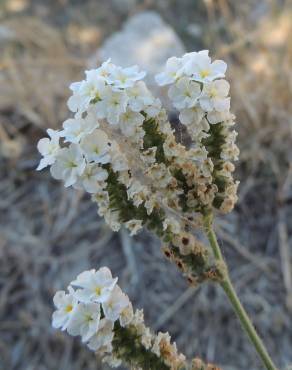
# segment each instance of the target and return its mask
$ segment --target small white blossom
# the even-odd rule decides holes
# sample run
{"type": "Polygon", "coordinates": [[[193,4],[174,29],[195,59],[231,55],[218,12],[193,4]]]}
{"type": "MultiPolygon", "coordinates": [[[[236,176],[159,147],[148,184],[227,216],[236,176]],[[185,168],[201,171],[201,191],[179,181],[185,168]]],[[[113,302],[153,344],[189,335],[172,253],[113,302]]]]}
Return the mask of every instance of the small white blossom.
{"type": "Polygon", "coordinates": [[[96,70],[99,76],[101,76],[107,82],[109,82],[109,77],[112,72],[112,71],[115,67],[116,66],[112,63],[110,57],[107,61],[103,62],[101,66],[98,68],[96,70]]]}
{"type": "Polygon", "coordinates": [[[155,340],[152,348],[152,352],[156,354],[156,355],[160,357],[161,353],[160,351],[161,343],[164,342],[168,344],[170,344],[170,336],[168,332],[165,333],[159,332],[157,336],[156,335],[155,340]]]}
{"type": "Polygon", "coordinates": [[[128,101],[128,105],[131,110],[135,112],[141,112],[145,107],[146,106],[150,105],[153,103],[154,99],[143,81],[138,81],[134,86],[128,89],[127,88],[128,101]]]}
{"type": "Polygon", "coordinates": [[[226,122],[233,122],[233,121],[235,118],[235,116],[227,110],[228,111],[224,111],[220,112],[216,111],[208,112],[207,117],[208,120],[210,124],[217,124],[217,123],[225,121],[226,122]]]}
{"type": "Polygon", "coordinates": [[[149,118],[153,118],[158,116],[161,112],[161,102],[157,97],[152,103],[152,104],[146,106],[144,109],[145,112],[149,118]]]}
{"type": "Polygon", "coordinates": [[[221,60],[216,60],[211,64],[211,59],[208,54],[209,54],[209,50],[204,50],[197,53],[190,53],[188,58],[186,58],[184,68],[184,72],[195,80],[201,82],[210,82],[218,78],[224,77],[226,72],[227,66],[225,62],[221,60]]]}
{"type": "MultiPolygon", "coordinates": [[[[120,218],[119,217],[119,213],[115,211],[109,210],[111,209],[106,209],[103,215],[106,223],[107,223],[112,230],[116,232],[120,230],[121,226],[120,218]]],[[[100,212],[100,208],[99,211],[99,215],[101,215],[100,212]]]]}
{"type": "Polygon", "coordinates": [[[105,113],[105,116],[110,124],[115,125],[117,125],[119,122],[120,115],[126,111],[127,104],[128,100],[128,98],[127,94],[123,91],[113,91],[109,89],[106,94],[103,101],[100,103],[102,108],[105,113]]]}
{"type": "Polygon", "coordinates": [[[59,141],[60,136],[60,132],[48,128],[47,132],[50,138],[44,138],[40,139],[37,145],[37,148],[43,157],[40,162],[37,168],[37,170],[41,170],[49,165],[52,165],[55,161],[58,154],[60,150],[59,141]]]}
{"type": "Polygon", "coordinates": [[[75,184],[73,186],[78,189],[82,188],[89,193],[96,193],[102,191],[102,187],[104,186],[104,182],[107,178],[108,176],[108,172],[100,167],[100,166],[94,163],[88,163],[86,166],[84,171],[82,175],[78,180],[79,181],[75,184]]]}
{"type": "Polygon", "coordinates": [[[75,336],[80,335],[83,342],[88,341],[97,331],[99,326],[100,318],[100,305],[95,303],[89,303],[85,304],[83,303],[79,303],[74,310],[73,314],[68,324],[67,330],[70,335],[75,336]]]}
{"type": "Polygon", "coordinates": [[[56,310],[53,314],[52,319],[52,326],[55,328],[59,328],[62,330],[66,330],[69,322],[78,303],[77,299],[75,298],[73,289],[70,287],[68,288],[69,294],[64,291],[58,291],[54,296],[53,300],[56,310]]]}
{"type": "Polygon", "coordinates": [[[130,235],[132,236],[137,234],[139,230],[143,229],[142,220],[138,220],[134,219],[132,220],[130,220],[125,223],[125,227],[130,230],[130,235]]]}
{"type": "Polygon", "coordinates": [[[108,355],[103,358],[103,362],[107,363],[110,367],[115,368],[116,368],[122,365],[122,361],[115,356],[116,355],[110,354],[112,355],[108,355]]]}
{"type": "Polygon", "coordinates": [[[102,164],[109,163],[110,161],[109,149],[110,149],[108,137],[105,132],[99,129],[97,129],[89,135],[84,138],[81,142],[81,147],[85,154],[87,160],[102,164]]]}
{"type": "Polygon", "coordinates": [[[205,112],[198,106],[192,106],[194,107],[190,108],[183,109],[180,111],[179,118],[181,122],[182,123],[187,126],[192,124],[195,123],[200,122],[203,118],[205,114],[205,112]]]}
{"type": "Polygon", "coordinates": [[[85,168],[85,161],[82,153],[79,146],[75,144],[71,144],[68,148],[61,148],[56,159],[56,160],[51,167],[50,171],[52,175],[55,179],[63,180],[66,188],[74,184],[77,180],[79,176],[81,176],[85,168]]]}
{"type": "Polygon", "coordinates": [[[154,208],[158,206],[158,201],[156,197],[152,195],[151,197],[151,194],[145,202],[145,204],[144,204],[148,215],[150,215],[153,211],[154,208]]]}
{"type": "Polygon", "coordinates": [[[91,134],[95,128],[99,126],[99,124],[97,120],[92,120],[90,116],[90,118],[84,119],[80,117],[75,117],[77,118],[71,118],[66,120],[63,124],[63,129],[60,133],[60,136],[65,138],[65,142],[69,142],[78,144],[82,138],[89,134],[91,134]]]}
{"type": "Polygon", "coordinates": [[[125,113],[121,114],[119,124],[120,122],[120,126],[122,133],[126,136],[134,136],[137,132],[137,128],[141,126],[142,125],[144,120],[144,116],[140,113],[132,111],[128,109],[125,113]]]}
{"type": "Polygon", "coordinates": [[[97,271],[93,269],[89,271],[85,271],[78,275],[76,280],[70,283],[71,285],[82,288],[75,291],[75,296],[82,302],[87,303],[92,302],[96,302],[101,303],[106,301],[110,297],[111,293],[117,282],[117,278],[113,278],[110,270],[106,267],[102,267],[97,271]]]}
{"type": "Polygon", "coordinates": [[[146,198],[149,193],[149,191],[147,187],[142,185],[139,181],[134,181],[136,180],[132,181],[128,184],[127,194],[129,199],[133,200],[134,205],[137,207],[144,202],[146,198]]]}
{"type": "Polygon", "coordinates": [[[178,109],[190,108],[196,105],[198,99],[201,93],[201,89],[199,84],[186,78],[180,78],[177,82],[170,87],[168,94],[173,103],[174,106],[178,109]]]}
{"type": "Polygon", "coordinates": [[[212,82],[204,85],[201,98],[200,99],[200,104],[203,109],[208,112],[214,110],[221,112],[229,110],[230,106],[230,98],[227,97],[229,92],[230,84],[225,80],[216,80],[212,82]]]}
{"type": "Polygon", "coordinates": [[[85,71],[86,75],[86,80],[79,82],[72,83],[69,88],[73,91],[73,95],[69,99],[67,104],[69,108],[73,113],[78,111],[82,113],[88,108],[90,103],[95,100],[98,101],[103,97],[106,92],[106,85],[104,79],[100,76],[96,70],[85,71]]]}
{"type": "Polygon", "coordinates": [[[176,219],[168,217],[168,218],[165,219],[163,223],[163,230],[167,230],[173,233],[174,234],[179,234],[181,231],[181,226],[179,222],[176,219]]]}
{"type": "Polygon", "coordinates": [[[88,346],[91,350],[96,351],[103,347],[105,347],[109,345],[111,345],[112,339],[113,341],[114,333],[113,331],[114,323],[111,321],[104,318],[100,320],[99,326],[97,331],[90,339],[88,343],[88,346]]]}
{"type": "Polygon", "coordinates": [[[149,328],[145,328],[145,330],[142,335],[141,338],[141,342],[145,348],[146,349],[148,350],[152,345],[152,341],[153,337],[149,328]]]}
{"type": "Polygon", "coordinates": [[[134,316],[132,303],[129,301],[128,305],[121,311],[119,320],[122,327],[124,327],[130,324],[134,316]]]}
{"type": "Polygon", "coordinates": [[[125,171],[129,169],[129,167],[127,159],[125,155],[121,151],[117,142],[112,142],[109,152],[111,159],[111,163],[114,171],[125,171]]]}
{"type": "Polygon", "coordinates": [[[170,84],[176,81],[182,74],[183,73],[181,59],[176,57],[172,57],[167,60],[166,64],[165,71],[159,74],[155,77],[157,83],[161,86],[170,84]]]}
{"type": "Polygon", "coordinates": [[[107,81],[111,84],[116,88],[121,89],[129,88],[134,86],[135,82],[144,78],[147,72],[141,71],[140,72],[138,66],[134,66],[126,68],[118,67],[118,66],[112,69],[111,72],[108,77],[107,81]]]}
{"type": "Polygon", "coordinates": [[[105,316],[108,320],[115,321],[119,318],[121,313],[129,304],[129,299],[127,295],[123,293],[119,286],[116,285],[111,292],[111,294],[108,299],[103,302],[102,305],[103,311],[105,315],[105,316]]]}

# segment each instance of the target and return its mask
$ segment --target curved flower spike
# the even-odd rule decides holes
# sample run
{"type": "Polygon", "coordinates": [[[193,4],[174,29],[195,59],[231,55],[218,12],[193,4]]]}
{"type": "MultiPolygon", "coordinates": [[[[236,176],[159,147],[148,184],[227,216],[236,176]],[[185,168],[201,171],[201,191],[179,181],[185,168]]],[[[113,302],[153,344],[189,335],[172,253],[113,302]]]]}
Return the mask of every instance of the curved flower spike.
{"type": "Polygon", "coordinates": [[[134,311],[129,298],[116,283],[117,278],[112,278],[109,268],[103,267],[98,270],[85,271],[76,277],[78,278],[70,283],[68,294],[63,291],[57,292],[54,297],[54,303],[57,309],[53,314],[53,327],[65,330],[72,336],[80,336],[82,341],[93,351],[112,367],[116,367],[123,363],[133,369],[158,370],[210,370],[215,368],[204,364],[200,359],[195,359],[191,364],[187,363],[184,355],[178,353],[176,343],[171,343],[170,334],[159,332],[156,336],[145,324],[143,310],[134,311]],[[103,300],[97,303],[96,298],[88,288],[88,284],[92,287],[91,282],[98,280],[101,284],[108,287],[108,281],[112,279],[110,292],[103,300]],[[80,292],[73,289],[71,285],[82,287],[82,301],[79,300],[80,292]]]}

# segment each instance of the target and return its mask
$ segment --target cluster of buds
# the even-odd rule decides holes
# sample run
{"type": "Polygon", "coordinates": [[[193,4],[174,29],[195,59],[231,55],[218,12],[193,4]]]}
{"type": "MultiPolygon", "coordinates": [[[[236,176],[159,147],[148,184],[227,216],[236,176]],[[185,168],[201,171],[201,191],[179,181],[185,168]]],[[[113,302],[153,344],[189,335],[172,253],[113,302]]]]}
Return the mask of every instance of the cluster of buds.
{"type": "Polygon", "coordinates": [[[117,284],[117,278],[113,278],[110,269],[103,267],[98,270],[85,271],[78,275],[76,279],[69,284],[68,292],[58,291],[54,297],[55,311],[52,318],[52,324],[54,328],[58,328],[73,336],[80,336],[82,342],[95,352],[107,363],[112,367],[116,367],[123,363],[134,369],[172,370],[187,369],[187,365],[184,356],[178,353],[175,343],[171,343],[169,334],[159,332],[156,336],[145,324],[142,310],[133,311],[132,305],[128,297],[117,284]]]}
{"type": "Polygon", "coordinates": [[[236,159],[238,150],[234,142],[236,135],[235,131],[228,131],[234,123],[234,116],[229,112],[228,83],[222,79],[227,65],[221,61],[211,62],[207,51],[187,54],[180,59],[172,58],[167,61],[165,72],[156,77],[160,85],[171,84],[169,95],[178,110],[181,123],[186,125],[191,139],[188,145],[177,141],[175,131],[170,124],[158,98],[154,98],[142,80],[145,74],[136,67],[122,68],[108,61],[95,70],[86,71],[86,80],[71,84],[72,95],[68,101],[68,106],[75,116],[63,122],[63,129],[58,131],[48,130],[49,137],[39,140],[38,148],[43,157],[37,169],[49,166],[53,177],[64,181],[65,185],[84,190],[92,195],[92,200],[98,204],[98,212],[115,232],[123,225],[134,235],[144,227],[155,233],[168,247],[170,256],[193,283],[208,279],[219,280],[221,275],[220,268],[210,258],[207,248],[196,242],[188,227],[191,218],[200,224],[200,217],[215,208],[225,212],[232,210],[236,199],[237,184],[232,178],[234,167],[231,161],[236,159]]]}

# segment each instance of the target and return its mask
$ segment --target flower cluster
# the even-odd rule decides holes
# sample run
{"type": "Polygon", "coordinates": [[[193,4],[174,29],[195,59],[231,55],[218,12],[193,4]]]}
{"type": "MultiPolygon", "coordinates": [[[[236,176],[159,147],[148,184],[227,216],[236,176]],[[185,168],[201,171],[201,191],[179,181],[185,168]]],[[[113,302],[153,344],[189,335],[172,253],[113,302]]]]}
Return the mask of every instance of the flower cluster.
{"type": "Polygon", "coordinates": [[[236,131],[229,131],[234,124],[235,116],[230,111],[229,83],[224,79],[227,66],[225,62],[221,60],[212,61],[207,50],[202,51],[187,53],[181,58],[171,57],[166,64],[165,71],[156,76],[157,83],[162,86],[169,84],[168,95],[174,106],[179,112],[179,118],[181,123],[186,126],[194,147],[207,155],[212,174],[212,182],[214,186],[214,193],[213,206],[225,213],[231,211],[237,199],[236,195],[238,182],[234,182],[232,175],[234,168],[232,161],[238,160],[239,151],[235,141],[237,135],[236,131]]]}
{"type": "Polygon", "coordinates": [[[70,283],[67,293],[59,290],[54,297],[54,303],[57,310],[53,313],[52,322],[53,327],[65,330],[72,336],[80,336],[83,343],[102,357],[104,361],[114,367],[119,366],[122,362],[134,368],[145,369],[170,369],[175,370],[186,368],[185,357],[177,352],[176,343],[171,343],[169,333],[160,333],[155,336],[145,324],[142,310],[133,311],[132,305],[127,295],[123,293],[117,283],[117,278],[113,278],[109,268],[103,267],[98,270],[85,271],[78,275],[76,279],[70,283]]]}
{"type": "Polygon", "coordinates": [[[169,95],[175,107],[180,110],[180,121],[187,126],[191,141],[190,146],[177,141],[175,131],[170,124],[166,113],[158,99],[154,97],[141,79],[146,75],[136,67],[122,68],[108,61],[104,63],[97,69],[86,71],[86,79],[71,85],[72,95],[68,101],[68,106],[75,116],[64,121],[62,131],[47,130],[49,137],[39,140],[38,149],[43,156],[37,169],[49,166],[53,177],[64,181],[66,187],[71,186],[89,192],[98,206],[98,212],[115,232],[123,225],[134,235],[144,227],[154,232],[167,246],[165,254],[178,265],[191,282],[197,283],[206,279],[221,280],[220,268],[210,260],[208,249],[197,241],[189,231],[190,222],[202,223],[200,217],[215,208],[225,212],[230,211],[235,203],[237,185],[232,176],[234,166],[231,161],[237,158],[238,150],[234,142],[236,135],[235,131],[228,131],[235,121],[229,111],[228,84],[223,78],[226,67],[225,62],[217,61],[211,63],[206,51],[167,60],[166,71],[156,77],[160,84],[170,84],[169,95]]]}

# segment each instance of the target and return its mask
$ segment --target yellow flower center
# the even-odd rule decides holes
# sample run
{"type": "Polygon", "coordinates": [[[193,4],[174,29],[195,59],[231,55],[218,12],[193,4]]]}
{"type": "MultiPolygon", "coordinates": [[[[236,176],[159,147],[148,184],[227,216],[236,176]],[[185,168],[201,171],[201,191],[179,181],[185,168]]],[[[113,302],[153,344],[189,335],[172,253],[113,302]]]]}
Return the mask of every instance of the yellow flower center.
{"type": "Polygon", "coordinates": [[[127,77],[125,76],[121,76],[120,79],[121,84],[122,83],[126,83],[127,79],[127,77]]]}
{"type": "Polygon", "coordinates": [[[67,163],[67,167],[69,168],[73,168],[77,167],[76,163],[72,162],[74,161],[70,161],[67,163]]]}
{"type": "Polygon", "coordinates": [[[210,92],[209,93],[210,97],[215,98],[217,95],[217,90],[215,88],[211,88],[210,92]]]}
{"type": "Polygon", "coordinates": [[[100,295],[101,293],[101,288],[100,287],[96,287],[95,290],[96,295],[100,295]]]}
{"type": "Polygon", "coordinates": [[[204,78],[210,75],[210,70],[204,69],[206,70],[201,70],[200,73],[201,78],[204,78]]]}
{"type": "Polygon", "coordinates": [[[69,305],[66,306],[65,311],[68,313],[72,311],[73,307],[70,303],[69,305]]]}

